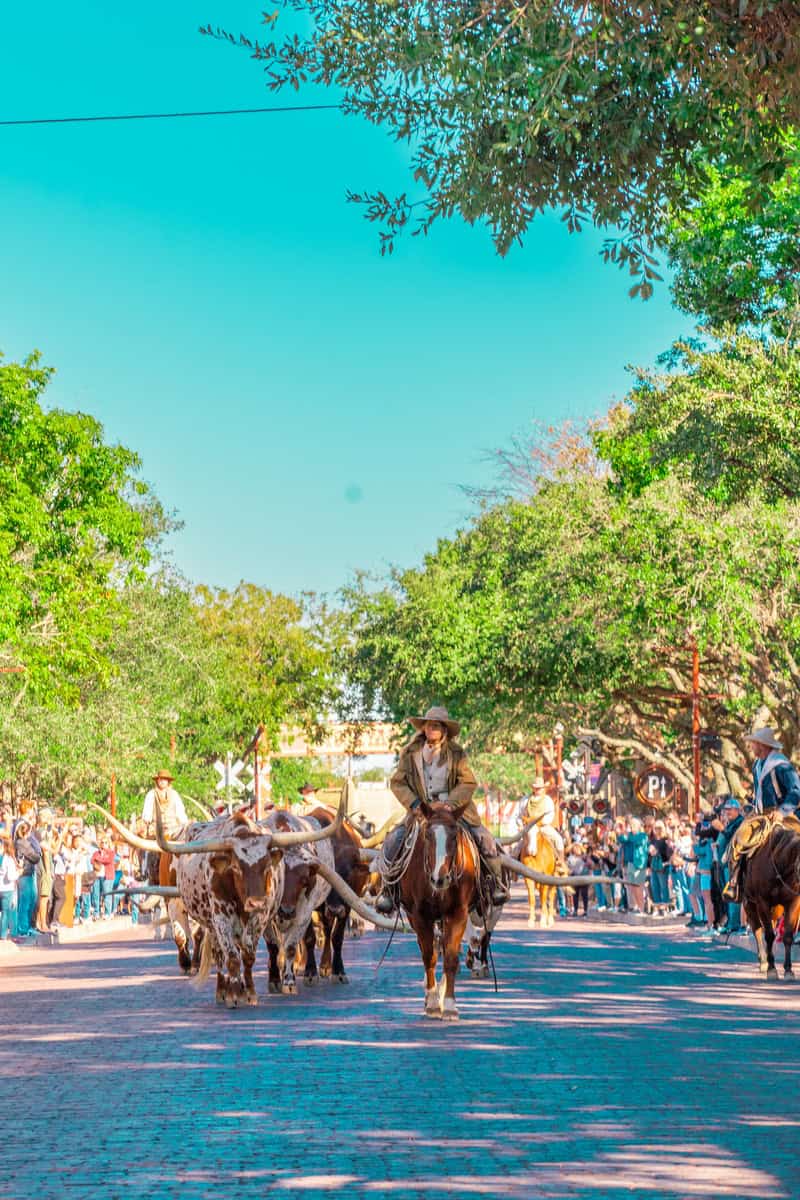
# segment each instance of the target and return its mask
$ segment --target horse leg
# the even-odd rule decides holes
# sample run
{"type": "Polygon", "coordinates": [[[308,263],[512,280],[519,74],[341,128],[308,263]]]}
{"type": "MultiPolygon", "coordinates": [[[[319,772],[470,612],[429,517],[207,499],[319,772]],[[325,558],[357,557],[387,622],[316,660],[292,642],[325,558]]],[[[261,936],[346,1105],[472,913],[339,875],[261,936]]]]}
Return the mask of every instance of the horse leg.
{"type": "Polygon", "coordinates": [[[764,931],[758,909],[755,903],[749,899],[744,902],[744,908],[748,923],[753,933],[755,940],[760,973],[767,974],[767,960],[764,931]]]}
{"type": "Polygon", "coordinates": [[[526,877],[524,880],[528,894],[529,908],[528,923],[527,921],[528,928],[535,928],[536,922],[536,891],[537,885],[531,880],[526,877]]]}
{"type": "MultiPolygon", "coordinates": [[[[777,978],[777,971],[774,956],[774,947],[775,933],[772,918],[771,906],[757,901],[758,917],[762,928],[765,945],[766,968],[765,972],[768,978],[777,978]]],[[[761,966],[762,974],[764,971],[764,964],[762,961],[761,966]]]]}
{"type": "Polygon", "coordinates": [[[448,919],[444,923],[444,993],[442,1003],[442,1020],[457,1020],[459,1016],[455,1001],[455,977],[458,969],[459,955],[461,944],[466,926],[467,913],[462,913],[448,919]]]}
{"type": "Polygon", "coordinates": [[[784,950],[784,977],[790,980],[794,978],[791,957],[791,950],[800,917],[800,897],[796,897],[785,907],[784,916],[784,932],[783,936],[784,950]]]}
{"type": "Polygon", "coordinates": [[[421,925],[416,932],[425,972],[425,999],[424,1016],[436,1018],[441,1017],[440,997],[436,982],[435,972],[437,955],[436,951],[434,927],[432,923],[421,925]]]}
{"type": "Polygon", "coordinates": [[[555,922],[555,909],[556,889],[552,886],[548,885],[543,890],[543,912],[546,917],[546,926],[549,928],[554,926],[555,922]]]}

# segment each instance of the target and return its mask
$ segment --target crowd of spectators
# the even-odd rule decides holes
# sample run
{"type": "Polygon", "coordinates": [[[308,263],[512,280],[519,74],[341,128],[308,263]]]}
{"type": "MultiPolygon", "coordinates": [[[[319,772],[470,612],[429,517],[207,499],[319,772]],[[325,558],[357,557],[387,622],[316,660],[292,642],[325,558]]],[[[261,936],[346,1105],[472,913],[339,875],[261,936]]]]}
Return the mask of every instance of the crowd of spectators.
{"type": "Polygon", "coordinates": [[[684,915],[690,928],[715,934],[745,934],[739,905],[727,902],[722,893],[729,874],[725,856],[730,840],[750,809],[731,796],[724,796],[694,824],[673,810],[661,815],[572,819],[567,835],[566,862],[570,874],[601,874],[608,877],[608,884],[594,886],[592,897],[589,888],[559,889],[559,908],[561,916],[586,916],[592,900],[598,912],[628,912],[634,919],[648,916],[659,919],[684,915]]]}
{"type": "Polygon", "coordinates": [[[107,920],[121,912],[137,920],[137,907],[128,899],[115,894],[115,890],[141,877],[140,855],[121,839],[117,840],[110,829],[88,825],[80,820],[56,818],[51,808],[30,808],[15,817],[10,808],[0,809],[0,940],[11,938],[23,939],[56,930],[63,924],[72,925],[107,920]]]}

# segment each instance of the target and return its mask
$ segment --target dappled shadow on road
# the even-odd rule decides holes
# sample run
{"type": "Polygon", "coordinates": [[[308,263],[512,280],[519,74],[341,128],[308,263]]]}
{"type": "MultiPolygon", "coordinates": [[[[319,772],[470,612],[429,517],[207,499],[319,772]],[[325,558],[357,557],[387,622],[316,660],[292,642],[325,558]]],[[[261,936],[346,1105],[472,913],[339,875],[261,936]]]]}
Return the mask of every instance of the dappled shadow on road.
{"type": "MultiPolygon", "coordinates": [[[[178,976],[173,946],[142,941],[66,948],[30,959],[0,976],[0,1085],[14,1086],[15,1138],[11,1154],[22,1176],[41,1160],[41,1095],[80,1118],[74,1096],[113,1096],[113,1119],[88,1133],[102,1158],[104,1191],[119,1197],[298,1194],[551,1197],[704,1200],[719,1197],[786,1200],[794,1195],[794,1148],[800,1123],[789,1110],[800,1079],[800,988],[760,982],[752,959],[683,934],[588,925],[537,932],[518,928],[495,938],[499,990],[460,975],[457,988],[462,1020],[448,1025],[422,1018],[422,972],[414,940],[397,938],[383,967],[374,970],[385,940],[374,935],[345,945],[352,985],[320,984],[293,997],[266,997],[264,959],[258,965],[259,1007],[229,1012],[213,1003],[213,980],[198,988],[178,976]]],[[[96,1164],[77,1141],[52,1154],[44,1187],[30,1185],[28,1195],[88,1195],[96,1189],[96,1164]]]]}

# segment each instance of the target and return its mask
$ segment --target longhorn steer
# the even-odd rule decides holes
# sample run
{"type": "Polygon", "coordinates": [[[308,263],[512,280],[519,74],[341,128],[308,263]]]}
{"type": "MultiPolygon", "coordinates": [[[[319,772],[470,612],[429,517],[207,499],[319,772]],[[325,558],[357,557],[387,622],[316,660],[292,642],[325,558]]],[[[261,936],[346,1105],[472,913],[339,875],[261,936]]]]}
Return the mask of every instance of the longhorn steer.
{"type": "MultiPolygon", "coordinates": [[[[342,983],[349,983],[345,970],[342,953],[343,941],[351,910],[350,905],[333,890],[316,910],[324,935],[324,939],[318,975],[342,983]]],[[[336,872],[359,897],[363,896],[369,880],[370,868],[363,860],[361,853],[362,840],[351,822],[345,822],[341,828],[331,839],[336,872]]],[[[316,938],[313,923],[308,924],[305,936],[306,962],[304,979],[307,985],[313,985],[318,977],[316,961],[316,938]]],[[[328,809],[319,806],[308,815],[324,828],[334,819],[328,809]]]]}
{"type": "MultiPolygon", "coordinates": [[[[319,872],[319,863],[323,864],[331,870],[335,870],[334,853],[331,842],[327,840],[301,844],[285,850],[283,884],[277,907],[266,931],[266,939],[269,956],[268,990],[272,993],[295,994],[297,990],[295,974],[295,953],[299,944],[303,942],[314,911],[322,906],[330,893],[331,885],[319,872]]],[[[324,826],[313,817],[302,817],[284,810],[273,810],[262,824],[278,835],[287,832],[314,834],[330,825],[329,815],[324,826]]]]}
{"type": "Polygon", "coordinates": [[[185,827],[183,840],[179,843],[165,843],[160,827],[158,840],[164,850],[172,851],[178,890],[189,917],[203,927],[204,933],[198,982],[206,980],[213,959],[217,970],[216,1001],[230,1008],[237,1007],[242,1000],[251,1005],[258,1003],[252,974],[258,943],[277,906],[283,887],[283,855],[269,835],[242,814],[236,813],[208,823],[195,822],[185,827]]]}

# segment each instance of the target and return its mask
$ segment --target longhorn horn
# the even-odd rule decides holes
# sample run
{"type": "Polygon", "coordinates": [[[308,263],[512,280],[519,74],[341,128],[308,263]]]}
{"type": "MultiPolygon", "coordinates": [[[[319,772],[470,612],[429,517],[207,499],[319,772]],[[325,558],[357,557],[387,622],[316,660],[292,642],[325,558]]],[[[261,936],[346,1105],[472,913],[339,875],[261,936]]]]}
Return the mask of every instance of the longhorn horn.
{"type": "Polygon", "coordinates": [[[398,819],[396,815],[391,815],[376,833],[368,837],[362,838],[361,843],[362,848],[367,849],[372,849],[377,848],[391,831],[395,827],[402,822],[403,818],[398,819]]]}
{"type": "Polygon", "coordinates": [[[277,848],[281,848],[323,840],[332,837],[341,829],[346,813],[348,795],[351,782],[348,778],[342,789],[335,820],[318,831],[308,832],[302,830],[281,832],[269,830],[273,845],[277,848]]]}
{"type": "Polygon", "coordinates": [[[102,814],[107,823],[129,844],[138,849],[160,854],[161,848],[156,841],[140,837],[129,830],[115,817],[107,810],[90,801],[88,806],[102,814]]]}
{"type": "Polygon", "coordinates": [[[517,860],[502,852],[499,856],[501,862],[512,873],[526,877],[537,883],[545,885],[560,887],[570,886],[575,887],[594,885],[608,885],[613,881],[607,876],[554,876],[542,873],[523,865],[517,860]]]}
{"type": "Polygon", "coordinates": [[[503,845],[513,845],[522,839],[529,831],[533,827],[541,821],[546,814],[542,813],[523,826],[516,834],[512,835],[499,836],[495,839],[498,844],[503,845]]]}
{"type": "Polygon", "coordinates": [[[155,808],[156,838],[159,850],[174,855],[202,853],[229,852],[233,850],[233,842],[230,838],[224,839],[211,839],[207,840],[199,839],[187,842],[175,842],[167,840],[164,834],[162,819],[158,803],[155,808]]]}
{"type": "Polygon", "coordinates": [[[317,872],[332,885],[331,886],[344,901],[361,916],[382,929],[391,930],[405,931],[405,926],[379,913],[364,902],[336,871],[320,861],[315,864],[317,872]]]}
{"type": "Polygon", "coordinates": [[[209,821],[215,819],[215,815],[212,809],[199,801],[190,796],[186,795],[182,798],[186,800],[194,806],[196,810],[202,813],[204,820],[209,821]]]}

